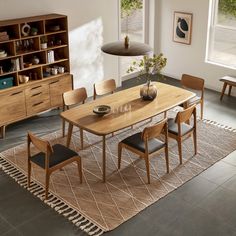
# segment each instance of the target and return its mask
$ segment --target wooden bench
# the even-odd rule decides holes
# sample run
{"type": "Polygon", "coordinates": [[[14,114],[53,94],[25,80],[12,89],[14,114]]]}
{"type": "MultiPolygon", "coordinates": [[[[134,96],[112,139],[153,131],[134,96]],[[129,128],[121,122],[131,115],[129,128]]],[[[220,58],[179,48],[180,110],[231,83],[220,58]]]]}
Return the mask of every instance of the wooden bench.
{"type": "Polygon", "coordinates": [[[224,82],[221,94],[220,100],[222,100],[226,89],[227,85],[229,85],[228,96],[232,95],[231,94],[232,86],[235,86],[236,88],[236,77],[229,76],[225,76],[221,78],[220,81],[224,82]]]}

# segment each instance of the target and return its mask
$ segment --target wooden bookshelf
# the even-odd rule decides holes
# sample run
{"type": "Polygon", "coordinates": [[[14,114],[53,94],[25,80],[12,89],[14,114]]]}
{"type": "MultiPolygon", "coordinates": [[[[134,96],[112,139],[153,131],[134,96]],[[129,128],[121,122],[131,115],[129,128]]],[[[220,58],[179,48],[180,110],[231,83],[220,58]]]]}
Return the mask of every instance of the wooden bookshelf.
{"type": "Polygon", "coordinates": [[[32,116],[49,109],[62,106],[62,93],[72,89],[73,87],[72,75],[70,73],[69,50],[68,27],[67,16],[59,14],[50,14],[38,16],[0,21],[0,113],[0,133],[3,138],[5,134],[5,127],[9,124],[32,116]],[[59,67],[65,70],[59,74],[59,67]],[[21,78],[26,78],[27,82],[21,78]]]}

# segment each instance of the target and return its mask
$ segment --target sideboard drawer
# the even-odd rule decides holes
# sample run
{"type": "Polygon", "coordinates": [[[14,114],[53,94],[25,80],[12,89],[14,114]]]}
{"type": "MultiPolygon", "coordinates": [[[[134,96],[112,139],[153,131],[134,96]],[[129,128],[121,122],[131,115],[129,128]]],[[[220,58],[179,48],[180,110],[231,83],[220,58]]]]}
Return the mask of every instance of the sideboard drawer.
{"type": "Polygon", "coordinates": [[[40,84],[32,86],[31,86],[25,89],[25,94],[27,98],[29,98],[36,94],[37,94],[44,91],[49,91],[49,87],[48,84],[40,84]]]}
{"type": "Polygon", "coordinates": [[[50,101],[49,99],[45,100],[42,100],[38,99],[33,102],[29,103],[27,103],[27,114],[28,116],[33,115],[40,112],[44,111],[48,109],[50,109],[50,101]]]}

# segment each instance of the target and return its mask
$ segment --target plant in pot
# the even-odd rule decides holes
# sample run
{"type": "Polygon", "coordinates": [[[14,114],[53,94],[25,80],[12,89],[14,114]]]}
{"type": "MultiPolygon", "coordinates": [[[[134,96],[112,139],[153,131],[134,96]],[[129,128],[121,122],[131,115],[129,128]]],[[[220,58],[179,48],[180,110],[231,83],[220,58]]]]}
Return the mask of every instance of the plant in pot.
{"type": "Polygon", "coordinates": [[[40,46],[41,44],[41,49],[46,49],[47,47],[47,38],[48,37],[44,36],[40,38],[40,44],[41,42],[40,46]]]}
{"type": "Polygon", "coordinates": [[[152,100],[156,98],[157,94],[157,89],[155,85],[151,83],[151,79],[156,75],[159,77],[163,77],[160,73],[162,69],[166,66],[167,60],[162,53],[161,53],[157,55],[149,56],[145,55],[142,59],[134,61],[132,63],[129,67],[127,71],[127,73],[131,73],[137,71],[139,72],[139,78],[145,78],[146,80],[146,84],[141,87],[140,91],[140,95],[143,100],[152,100]]]}

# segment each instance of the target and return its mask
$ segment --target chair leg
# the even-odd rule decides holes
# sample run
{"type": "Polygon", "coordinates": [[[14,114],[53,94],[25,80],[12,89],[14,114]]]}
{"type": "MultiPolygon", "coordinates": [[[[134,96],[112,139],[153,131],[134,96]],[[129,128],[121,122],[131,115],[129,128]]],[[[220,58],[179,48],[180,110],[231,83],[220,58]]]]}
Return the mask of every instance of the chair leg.
{"type": "Polygon", "coordinates": [[[82,183],[82,163],[81,158],[80,156],[77,162],[79,175],[80,179],[80,183],[82,183]]]}
{"type": "Polygon", "coordinates": [[[197,139],[196,130],[194,130],[193,133],[193,138],[194,144],[195,156],[197,153],[197,139]]]}
{"type": "Polygon", "coordinates": [[[182,163],[182,145],[181,141],[182,143],[181,138],[180,136],[177,140],[178,145],[179,159],[181,165],[182,163]]]}
{"type": "Polygon", "coordinates": [[[49,199],[48,198],[49,183],[50,175],[47,171],[46,173],[45,180],[45,200],[49,199]]]}
{"type": "Polygon", "coordinates": [[[83,149],[83,129],[80,128],[80,135],[81,145],[81,149],[83,149]]]}
{"type": "Polygon", "coordinates": [[[31,163],[32,162],[28,161],[28,189],[30,187],[31,179],[31,163]]]}
{"type": "Polygon", "coordinates": [[[200,104],[201,108],[201,121],[203,118],[203,111],[204,105],[204,101],[202,100],[200,104]]]}
{"type": "Polygon", "coordinates": [[[118,146],[118,169],[120,169],[121,165],[121,161],[122,147],[122,143],[119,143],[118,146]]]}
{"type": "Polygon", "coordinates": [[[150,173],[149,162],[149,158],[147,154],[144,158],[145,159],[146,169],[147,174],[148,184],[150,184],[150,173]]]}
{"type": "Polygon", "coordinates": [[[65,120],[63,118],[62,123],[62,136],[65,137],[65,120]]]}
{"type": "Polygon", "coordinates": [[[169,173],[169,159],[168,150],[168,146],[166,146],[165,149],[165,155],[166,165],[167,173],[169,173]]]}

